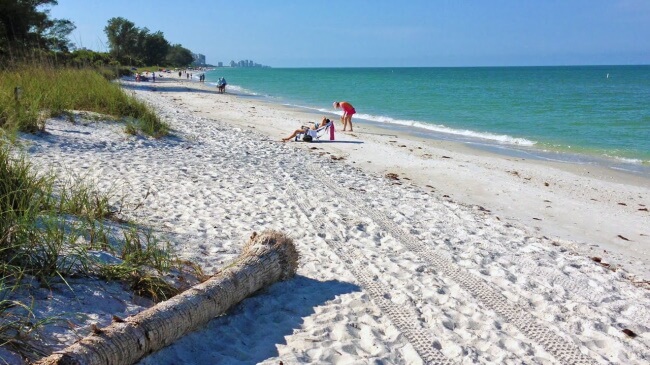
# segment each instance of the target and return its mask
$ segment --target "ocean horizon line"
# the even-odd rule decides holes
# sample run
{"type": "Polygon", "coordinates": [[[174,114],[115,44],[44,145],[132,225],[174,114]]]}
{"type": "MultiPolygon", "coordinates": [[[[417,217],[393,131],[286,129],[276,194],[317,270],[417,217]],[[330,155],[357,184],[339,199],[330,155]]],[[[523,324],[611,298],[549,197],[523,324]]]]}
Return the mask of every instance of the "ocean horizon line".
{"type": "MultiPolygon", "coordinates": [[[[555,65],[484,65],[462,66],[270,66],[265,69],[389,69],[393,68],[406,69],[431,69],[470,68],[474,69],[487,68],[551,68],[574,67],[650,67],[650,63],[646,64],[577,64],[555,65]]],[[[216,66],[212,65],[216,69],[248,69],[244,67],[216,66]]]]}

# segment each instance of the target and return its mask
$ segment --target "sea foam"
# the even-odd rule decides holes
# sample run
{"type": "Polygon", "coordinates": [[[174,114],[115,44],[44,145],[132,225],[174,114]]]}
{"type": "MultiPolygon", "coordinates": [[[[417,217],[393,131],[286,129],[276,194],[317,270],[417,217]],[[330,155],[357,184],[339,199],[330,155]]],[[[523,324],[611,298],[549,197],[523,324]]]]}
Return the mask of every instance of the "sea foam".
{"type": "MultiPolygon", "coordinates": [[[[521,146],[534,146],[537,142],[523,138],[519,138],[507,135],[502,135],[485,132],[474,131],[465,129],[458,129],[447,127],[443,125],[411,120],[402,120],[384,116],[378,116],[369,114],[357,113],[354,118],[381,123],[391,124],[412,127],[439,133],[485,140],[498,143],[521,146]]],[[[334,111],[324,108],[312,108],[304,106],[286,104],[284,105],[315,110],[325,113],[332,113],[342,115],[342,111],[334,111]]]]}

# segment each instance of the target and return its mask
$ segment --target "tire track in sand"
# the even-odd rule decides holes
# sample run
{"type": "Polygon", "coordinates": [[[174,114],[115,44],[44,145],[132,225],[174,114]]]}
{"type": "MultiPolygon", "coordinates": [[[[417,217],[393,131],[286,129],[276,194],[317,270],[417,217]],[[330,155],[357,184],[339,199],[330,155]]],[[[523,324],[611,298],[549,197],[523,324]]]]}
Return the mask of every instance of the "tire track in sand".
{"type": "Polygon", "coordinates": [[[417,254],[431,264],[434,269],[457,283],[474,297],[516,327],[531,340],[537,342],[550,354],[562,363],[580,365],[585,364],[597,364],[594,360],[581,352],[575,344],[556,334],[549,328],[539,323],[539,320],[525,309],[511,302],[484,281],[454,263],[449,259],[438,254],[427,245],[408,232],[404,231],[385,215],[341,188],[312,164],[307,164],[307,168],[316,179],[338,195],[341,203],[349,205],[361,215],[371,218],[376,224],[411,251],[417,254]]]}
{"type": "MultiPolygon", "coordinates": [[[[391,294],[387,292],[377,276],[371,277],[365,268],[359,268],[355,263],[369,261],[360,254],[357,249],[350,245],[342,245],[344,239],[334,224],[321,218],[320,214],[310,214],[301,203],[296,205],[318,231],[337,232],[334,239],[327,238],[325,233],[318,233],[343,262],[375,304],[385,313],[394,325],[398,328],[421,357],[425,364],[442,365],[456,364],[434,347],[436,340],[429,331],[422,327],[414,310],[394,303],[390,300],[391,294]]],[[[303,202],[309,205],[309,211],[318,212],[310,199],[304,199],[303,202]]],[[[289,180],[294,187],[293,191],[300,190],[289,180]]]]}

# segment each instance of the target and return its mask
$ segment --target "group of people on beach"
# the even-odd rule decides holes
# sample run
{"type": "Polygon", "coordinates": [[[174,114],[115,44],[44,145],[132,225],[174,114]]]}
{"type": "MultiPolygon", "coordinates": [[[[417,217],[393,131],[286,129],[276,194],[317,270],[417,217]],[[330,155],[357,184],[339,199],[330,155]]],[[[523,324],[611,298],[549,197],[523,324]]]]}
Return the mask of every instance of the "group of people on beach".
{"type": "MultiPolygon", "coordinates": [[[[224,93],[227,83],[224,77],[220,77],[218,80],[217,85],[218,90],[220,93],[224,93]]],[[[178,75],[180,79],[184,73],[186,77],[189,80],[193,79],[193,74],[189,72],[186,70],[182,71],[178,71],[178,75]]],[[[203,74],[198,75],[199,78],[199,82],[203,82],[204,83],[206,79],[205,73],[201,73],[203,74]]]]}
{"type": "MultiPolygon", "coordinates": [[[[340,118],[343,124],[343,131],[347,130],[348,124],[351,132],[353,131],[352,121],[352,117],[356,112],[355,108],[347,101],[341,101],[339,102],[334,102],[333,107],[337,109],[340,108],[343,110],[343,114],[340,118]]],[[[325,126],[332,121],[324,116],[320,123],[316,123],[312,126],[302,126],[298,129],[297,129],[290,135],[282,139],[283,142],[286,142],[294,138],[299,134],[303,134],[310,137],[320,128],[325,126]]],[[[311,138],[308,140],[311,141],[311,138]]]]}
{"type": "MultiPolygon", "coordinates": [[[[152,82],[156,82],[156,74],[155,72],[151,72],[151,76],[150,76],[149,75],[150,71],[146,71],[143,73],[137,72],[135,75],[135,81],[138,82],[144,81],[148,81],[150,80],[149,76],[152,82]]],[[[162,77],[162,74],[158,76],[158,77],[162,77]]]]}

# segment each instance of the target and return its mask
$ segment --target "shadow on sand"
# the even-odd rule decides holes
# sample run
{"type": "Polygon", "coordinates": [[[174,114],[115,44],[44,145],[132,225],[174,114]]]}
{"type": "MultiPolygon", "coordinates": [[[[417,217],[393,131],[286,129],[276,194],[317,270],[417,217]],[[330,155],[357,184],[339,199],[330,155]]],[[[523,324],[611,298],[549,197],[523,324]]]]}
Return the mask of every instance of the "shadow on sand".
{"type": "Polygon", "coordinates": [[[365,142],[361,141],[355,141],[335,140],[331,141],[329,140],[320,140],[316,142],[312,142],[312,143],[319,144],[327,143],[342,144],[362,144],[365,142]]]}
{"type": "Polygon", "coordinates": [[[336,280],[320,281],[302,276],[297,276],[287,281],[277,283],[242,302],[225,315],[214,319],[204,328],[185,336],[175,343],[142,360],[139,365],[193,363],[257,363],[278,356],[277,345],[286,343],[285,337],[293,334],[294,330],[300,328],[305,318],[315,313],[315,308],[341,295],[361,291],[357,285],[336,280]]]}
{"type": "MultiPolygon", "coordinates": [[[[79,135],[92,135],[91,131],[82,131],[67,129],[56,129],[50,125],[46,124],[45,130],[38,133],[28,134],[26,133],[22,135],[23,139],[32,141],[39,144],[45,142],[51,147],[56,146],[62,147],[69,153],[80,153],[103,151],[109,150],[113,152],[122,151],[130,151],[143,148],[158,147],[179,148],[186,149],[191,148],[192,144],[177,135],[173,134],[173,129],[167,136],[157,139],[153,139],[144,135],[140,135],[130,138],[130,141],[113,143],[102,140],[79,140],[79,135]]],[[[104,123],[124,123],[110,120],[104,123]]],[[[36,146],[32,146],[29,148],[36,148],[36,146]]],[[[124,136],[128,136],[125,131],[124,136]]]]}

